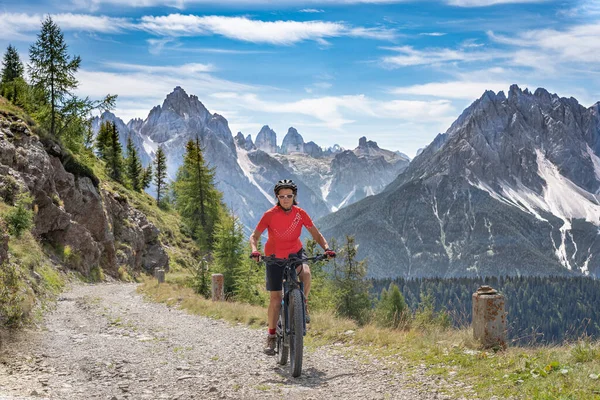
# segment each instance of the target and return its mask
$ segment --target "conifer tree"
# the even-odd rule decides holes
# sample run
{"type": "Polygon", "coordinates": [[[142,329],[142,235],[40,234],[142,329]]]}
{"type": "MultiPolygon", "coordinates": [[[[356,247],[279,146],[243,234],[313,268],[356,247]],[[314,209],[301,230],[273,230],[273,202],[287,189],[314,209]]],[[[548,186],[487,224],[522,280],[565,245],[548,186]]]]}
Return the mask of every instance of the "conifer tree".
{"type": "Polygon", "coordinates": [[[109,145],[107,153],[107,163],[106,165],[109,176],[114,180],[118,182],[123,183],[123,161],[122,148],[119,139],[119,133],[114,122],[110,123],[111,131],[110,129],[109,145]]]}
{"type": "Polygon", "coordinates": [[[209,168],[206,164],[198,138],[194,141],[189,141],[186,147],[186,152],[183,165],[179,168],[174,186],[175,204],[189,231],[203,249],[207,250],[212,246],[215,227],[221,212],[221,194],[216,188],[214,182],[214,168],[209,168]]]}
{"type": "Polygon", "coordinates": [[[390,327],[395,329],[408,327],[410,313],[405,300],[397,285],[391,282],[388,290],[382,289],[380,300],[377,304],[375,313],[378,324],[385,327],[390,327]]]}
{"type": "Polygon", "coordinates": [[[126,172],[128,180],[131,186],[134,190],[139,192],[142,191],[142,182],[144,170],[143,169],[136,149],[130,135],[127,140],[127,149],[126,168],[126,172]]]}
{"type": "Polygon", "coordinates": [[[49,113],[50,123],[49,130],[52,135],[57,136],[57,124],[63,108],[67,102],[67,96],[71,95],[71,91],[76,88],[78,84],[75,75],[81,64],[80,56],[70,57],[67,52],[67,46],[59,26],[48,15],[42,24],[41,31],[36,42],[30,48],[29,54],[30,58],[29,70],[32,85],[41,90],[44,94],[49,107],[49,113]]]}
{"type": "Polygon", "coordinates": [[[224,277],[224,293],[231,294],[237,291],[236,282],[236,270],[242,265],[245,252],[243,228],[238,218],[232,213],[226,213],[216,225],[214,237],[214,257],[217,271],[222,273],[224,277]]]}
{"type": "Polygon", "coordinates": [[[155,163],[155,167],[154,182],[156,186],[157,200],[157,205],[161,205],[162,196],[166,190],[167,166],[167,159],[162,146],[159,146],[156,155],[154,163],[155,163]]]}
{"type": "Polygon", "coordinates": [[[95,141],[95,145],[99,158],[107,162],[110,146],[110,140],[111,136],[112,128],[110,121],[105,121],[101,123],[100,128],[95,141]]]}
{"type": "Polygon", "coordinates": [[[24,68],[16,48],[11,45],[9,45],[3,59],[2,66],[1,78],[1,82],[3,85],[13,81],[18,78],[23,78],[24,68]]]}
{"type": "Polygon", "coordinates": [[[192,286],[195,292],[201,295],[206,298],[209,298],[211,294],[210,280],[209,275],[210,270],[209,265],[205,255],[200,261],[193,269],[193,281],[192,286]]]}
{"type": "MultiPolygon", "coordinates": [[[[336,293],[333,281],[330,277],[331,274],[326,271],[325,267],[335,262],[335,259],[326,261],[322,261],[314,263],[310,266],[312,281],[309,301],[311,310],[333,310],[335,306],[336,293]]],[[[314,239],[308,239],[305,243],[304,249],[307,257],[311,257],[323,252],[314,239]]],[[[331,245],[332,241],[328,241],[331,245]]]]}
{"type": "Polygon", "coordinates": [[[336,285],[338,293],[337,298],[338,303],[337,308],[339,314],[353,319],[360,323],[364,323],[368,322],[371,305],[369,297],[369,291],[370,283],[364,279],[366,275],[366,261],[356,261],[357,247],[353,236],[346,236],[346,242],[341,250],[342,262],[336,281],[336,285]]]}
{"type": "Polygon", "coordinates": [[[29,88],[23,77],[24,68],[17,51],[12,45],[9,45],[3,59],[0,83],[0,94],[10,101],[20,106],[26,106],[29,92],[29,88]]]}
{"type": "MultiPolygon", "coordinates": [[[[264,272],[260,266],[252,259],[245,255],[252,253],[249,243],[245,248],[239,264],[235,271],[235,297],[236,301],[263,306],[267,304],[267,293],[264,289],[264,272]]],[[[261,251],[260,242],[259,244],[259,251],[261,251]]]]}
{"type": "Polygon", "coordinates": [[[144,169],[143,169],[141,181],[141,189],[143,190],[147,189],[150,185],[152,181],[153,175],[152,165],[151,163],[144,169]]]}

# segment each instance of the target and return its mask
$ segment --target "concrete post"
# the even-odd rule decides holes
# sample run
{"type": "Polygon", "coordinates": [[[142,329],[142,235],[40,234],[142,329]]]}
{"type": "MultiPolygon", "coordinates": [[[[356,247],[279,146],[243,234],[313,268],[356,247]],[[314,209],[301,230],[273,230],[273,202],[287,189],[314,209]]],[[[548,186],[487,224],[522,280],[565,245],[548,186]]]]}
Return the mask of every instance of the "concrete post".
{"type": "Polygon", "coordinates": [[[165,273],[164,269],[157,269],[156,272],[156,277],[158,281],[159,284],[165,282],[165,273]]]}
{"type": "Polygon", "coordinates": [[[224,299],[224,289],[223,291],[224,283],[224,278],[223,274],[212,274],[212,301],[223,301],[224,299]]]}
{"type": "Polygon", "coordinates": [[[505,297],[489,286],[481,286],[472,296],[473,303],[472,306],[472,318],[473,334],[475,339],[480,341],[484,348],[490,348],[499,347],[505,350],[506,346],[506,324],[507,326],[505,307],[505,297]]]}

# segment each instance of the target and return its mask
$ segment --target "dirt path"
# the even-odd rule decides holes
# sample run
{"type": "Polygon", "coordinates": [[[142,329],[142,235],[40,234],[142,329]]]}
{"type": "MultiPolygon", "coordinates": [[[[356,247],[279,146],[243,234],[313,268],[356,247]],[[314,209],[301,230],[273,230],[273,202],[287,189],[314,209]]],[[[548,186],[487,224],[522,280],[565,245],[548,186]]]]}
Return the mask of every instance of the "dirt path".
{"type": "Polygon", "coordinates": [[[261,353],[265,332],[185,313],[161,304],[148,302],[135,292],[135,284],[120,284],[78,285],[62,295],[56,309],[46,316],[43,329],[25,332],[4,345],[0,353],[0,399],[105,399],[109,400],[136,399],[334,399],[439,399],[447,397],[436,393],[435,380],[427,376],[407,377],[374,360],[347,356],[347,352],[339,346],[326,346],[305,354],[303,376],[292,379],[287,368],[277,367],[274,358],[261,353]]]}

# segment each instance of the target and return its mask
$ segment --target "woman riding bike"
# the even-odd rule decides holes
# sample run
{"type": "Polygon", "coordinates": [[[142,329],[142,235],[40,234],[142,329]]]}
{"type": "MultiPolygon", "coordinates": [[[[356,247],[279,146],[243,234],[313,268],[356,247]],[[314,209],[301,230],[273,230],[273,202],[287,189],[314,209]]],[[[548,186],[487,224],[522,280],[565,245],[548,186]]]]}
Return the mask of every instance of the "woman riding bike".
{"type": "MultiPolygon", "coordinates": [[[[335,257],[335,252],[329,249],[327,242],[304,210],[297,206],[297,186],[292,180],[287,179],[278,181],[274,188],[274,192],[277,203],[274,207],[265,212],[250,238],[250,243],[252,252],[251,257],[258,262],[261,256],[257,246],[264,229],[268,229],[268,239],[265,246],[265,255],[272,255],[282,259],[287,258],[292,254],[302,257],[303,249],[300,237],[303,225],[307,229],[314,239],[324,250],[328,257],[335,257]]],[[[266,263],[266,288],[270,293],[270,303],[268,309],[268,329],[267,342],[264,352],[269,355],[275,355],[276,337],[276,327],[282,300],[283,267],[275,263],[266,263]]],[[[304,288],[304,295],[307,302],[310,289],[311,275],[309,266],[305,264],[298,267],[297,271],[304,288]]],[[[306,308],[306,323],[310,322],[308,308],[306,308]]]]}

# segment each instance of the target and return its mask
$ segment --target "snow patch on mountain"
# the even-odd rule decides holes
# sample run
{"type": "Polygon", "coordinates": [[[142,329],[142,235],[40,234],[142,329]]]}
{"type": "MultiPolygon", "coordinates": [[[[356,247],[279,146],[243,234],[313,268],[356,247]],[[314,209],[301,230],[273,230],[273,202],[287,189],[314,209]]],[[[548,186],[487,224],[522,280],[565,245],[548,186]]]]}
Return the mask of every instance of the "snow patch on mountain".
{"type": "Polygon", "coordinates": [[[272,196],[267,193],[256,181],[253,174],[256,168],[254,164],[249,160],[248,153],[245,149],[237,148],[237,159],[238,163],[244,174],[253,185],[256,186],[265,197],[271,204],[273,201],[272,196]]]}
{"type": "Polygon", "coordinates": [[[350,204],[349,203],[356,192],[356,185],[355,187],[354,185],[352,190],[343,200],[337,207],[337,209],[340,209],[348,204],[350,204]]]}
{"type": "Polygon", "coordinates": [[[540,150],[536,150],[538,167],[540,176],[545,180],[547,184],[544,193],[544,203],[547,205],[545,209],[560,218],[566,221],[573,218],[583,218],[587,221],[597,226],[600,226],[600,205],[596,196],[591,194],[573,183],[568,179],[561,175],[556,166],[546,159],[540,150]]]}
{"type": "Polygon", "coordinates": [[[150,157],[154,158],[155,155],[159,145],[159,143],[155,142],[147,136],[142,135],[143,141],[143,147],[145,151],[150,157]]]}

